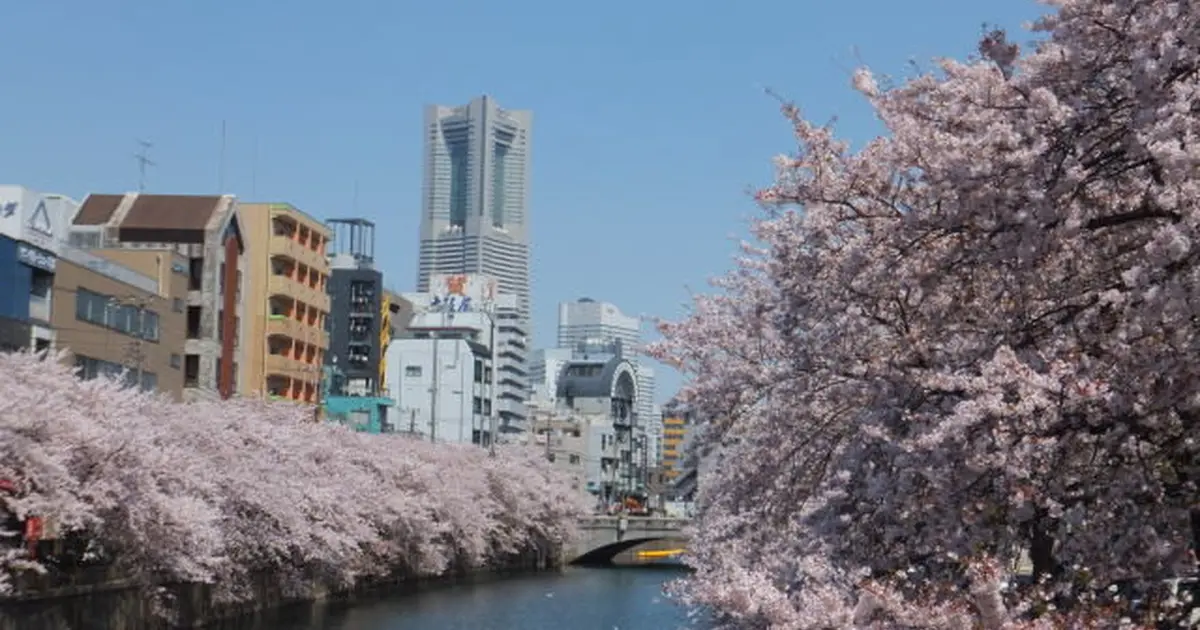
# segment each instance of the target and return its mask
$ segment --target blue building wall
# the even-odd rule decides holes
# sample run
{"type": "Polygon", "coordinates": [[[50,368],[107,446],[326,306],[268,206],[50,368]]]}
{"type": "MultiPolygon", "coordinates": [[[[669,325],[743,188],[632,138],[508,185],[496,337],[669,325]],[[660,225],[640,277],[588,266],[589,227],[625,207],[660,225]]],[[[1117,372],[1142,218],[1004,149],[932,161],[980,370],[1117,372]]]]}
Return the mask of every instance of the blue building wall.
{"type": "Polygon", "coordinates": [[[25,322],[29,317],[29,304],[32,276],[32,269],[17,260],[17,242],[0,234],[0,317],[25,322]]]}

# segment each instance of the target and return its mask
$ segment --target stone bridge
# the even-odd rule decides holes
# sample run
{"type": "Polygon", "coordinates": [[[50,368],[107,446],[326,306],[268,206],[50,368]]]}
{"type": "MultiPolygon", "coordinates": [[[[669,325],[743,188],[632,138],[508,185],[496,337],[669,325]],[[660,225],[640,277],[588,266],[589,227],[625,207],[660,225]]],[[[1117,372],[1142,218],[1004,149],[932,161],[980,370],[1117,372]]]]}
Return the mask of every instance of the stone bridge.
{"type": "Polygon", "coordinates": [[[685,546],[688,538],[684,528],[690,523],[688,519],[660,517],[616,516],[592,516],[581,519],[579,525],[580,535],[573,548],[568,550],[566,561],[575,564],[602,564],[610,562],[615,556],[638,545],[654,541],[669,540],[685,546]]]}

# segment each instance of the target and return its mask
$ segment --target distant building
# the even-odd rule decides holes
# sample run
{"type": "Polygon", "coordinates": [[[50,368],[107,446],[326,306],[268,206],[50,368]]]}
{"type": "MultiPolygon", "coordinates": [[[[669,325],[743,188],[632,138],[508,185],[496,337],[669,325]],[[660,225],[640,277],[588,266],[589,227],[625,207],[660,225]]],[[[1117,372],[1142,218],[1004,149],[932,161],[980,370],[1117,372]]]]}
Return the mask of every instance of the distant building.
{"type": "Polygon", "coordinates": [[[649,469],[644,428],[638,424],[635,409],[638,395],[634,365],[617,354],[605,358],[572,360],[563,367],[557,382],[557,415],[567,417],[576,422],[586,442],[585,475],[588,491],[596,496],[603,506],[630,496],[644,495],[646,488],[646,475],[649,469]]]}
{"type": "Polygon", "coordinates": [[[430,291],[432,278],[447,274],[481,274],[497,279],[499,294],[515,296],[515,306],[496,311],[500,332],[506,339],[499,366],[500,410],[501,429],[510,434],[524,431],[528,411],[525,406],[529,391],[527,360],[531,305],[530,286],[529,189],[532,112],[502,109],[490,96],[481,96],[462,106],[427,106],[424,117],[425,159],[417,290],[422,293],[430,291]]]}
{"type": "Polygon", "coordinates": [[[685,406],[672,403],[664,406],[662,413],[661,466],[664,475],[673,483],[682,473],[686,459],[685,445],[692,430],[693,424],[693,419],[692,415],[685,406]]]}
{"type": "Polygon", "coordinates": [[[387,351],[392,341],[403,337],[413,314],[413,305],[399,294],[389,290],[384,290],[381,311],[382,315],[381,332],[381,359],[379,369],[379,382],[384,384],[390,390],[387,369],[387,351]]]}
{"type": "Polygon", "coordinates": [[[69,242],[79,249],[170,249],[187,259],[188,289],[186,304],[187,329],[183,360],[185,400],[232,396],[238,388],[242,330],[242,280],[245,272],[243,257],[244,245],[237,213],[238,204],[233,196],[162,195],[138,193],[89,195],[74,216],[70,229],[69,242]]]}
{"type": "Polygon", "coordinates": [[[383,384],[379,380],[383,350],[382,346],[383,332],[382,328],[384,290],[382,275],[374,266],[374,223],[365,219],[353,218],[349,219],[332,219],[327,222],[334,230],[334,249],[330,254],[330,278],[328,290],[331,300],[331,314],[329,318],[330,346],[324,363],[336,367],[341,375],[346,396],[381,396],[383,384]]]}
{"type": "Polygon", "coordinates": [[[387,351],[388,388],[396,399],[394,430],[413,433],[431,441],[468,444],[490,445],[494,434],[498,440],[500,431],[498,373],[495,368],[505,339],[495,315],[504,301],[514,304],[514,297],[497,295],[496,280],[480,275],[434,276],[430,292],[403,294],[413,310],[403,337],[392,340],[387,351]]]}
{"type": "Polygon", "coordinates": [[[323,364],[330,342],[326,328],[331,306],[327,291],[330,275],[327,249],[333,231],[321,222],[287,203],[242,203],[239,212],[246,243],[246,280],[243,292],[246,336],[240,392],[244,395],[259,396],[317,404],[323,364]]]}
{"type": "Polygon", "coordinates": [[[0,278],[4,278],[0,285],[0,350],[36,349],[43,350],[53,347],[56,334],[49,323],[53,300],[52,287],[57,259],[71,219],[79,203],[61,195],[44,194],[20,186],[0,185],[0,278]]]}
{"type": "Polygon", "coordinates": [[[56,348],[69,350],[80,377],[88,379],[104,375],[124,378],[128,384],[149,391],[160,391],[180,402],[183,398],[185,381],[183,367],[187,328],[186,300],[188,293],[187,258],[170,249],[118,249],[85,251],[63,245],[54,277],[54,304],[50,320],[56,331],[56,348]]]}
{"type": "Polygon", "coordinates": [[[641,322],[639,318],[625,315],[616,305],[585,297],[573,302],[559,303],[557,337],[558,348],[576,349],[581,345],[607,345],[619,342],[625,356],[633,361],[637,375],[638,388],[641,395],[636,412],[645,422],[654,418],[654,401],[656,389],[655,372],[642,354],[644,347],[641,331],[641,322]]]}
{"type": "Polygon", "coordinates": [[[535,350],[530,356],[529,364],[529,375],[531,403],[543,407],[553,408],[556,404],[557,388],[557,380],[563,366],[575,356],[575,351],[570,348],[551,348],[535,350]]]}

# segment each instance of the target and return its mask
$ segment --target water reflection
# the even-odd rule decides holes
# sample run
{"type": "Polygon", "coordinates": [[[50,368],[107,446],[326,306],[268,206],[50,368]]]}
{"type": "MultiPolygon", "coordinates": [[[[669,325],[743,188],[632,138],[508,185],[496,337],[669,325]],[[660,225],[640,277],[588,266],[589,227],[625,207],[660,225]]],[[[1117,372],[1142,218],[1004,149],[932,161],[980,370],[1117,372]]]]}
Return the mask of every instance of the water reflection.
{"type": "Polygon", "coordinates": [[[560,630],[565,628],[635,630],[671,630],[702,627],[691,623],[685,610],[663,595],[665,583],[684,576],[681,565],[669,562],[647,566],[614,568],[571,568],[559,573],[538,574],[382,597],[366,601],[285,610],[269,617],[238,624],[240,630],[560,630]]]}

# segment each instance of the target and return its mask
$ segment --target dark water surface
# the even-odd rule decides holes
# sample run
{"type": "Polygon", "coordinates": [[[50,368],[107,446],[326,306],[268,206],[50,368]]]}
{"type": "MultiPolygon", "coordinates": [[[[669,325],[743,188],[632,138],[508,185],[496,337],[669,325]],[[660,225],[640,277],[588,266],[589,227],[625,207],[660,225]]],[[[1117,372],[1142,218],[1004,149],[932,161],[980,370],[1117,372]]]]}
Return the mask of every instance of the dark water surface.
{"type": "Polygon", "coordinates": [[[662,588],[666,583],[685,575],[679,567],[667,565],[611,568],[569,568],[560,573],[549,573],[507,578],[475,584],[447,587],[344,605],[332,605],[321,611],[305,613],[302,618],[285,614],[276,619],[251,625],[256,630],[675,630],[682,628],[702,628],[704,624],[694,624],[683,609],[663,595],[662,588]]]}

